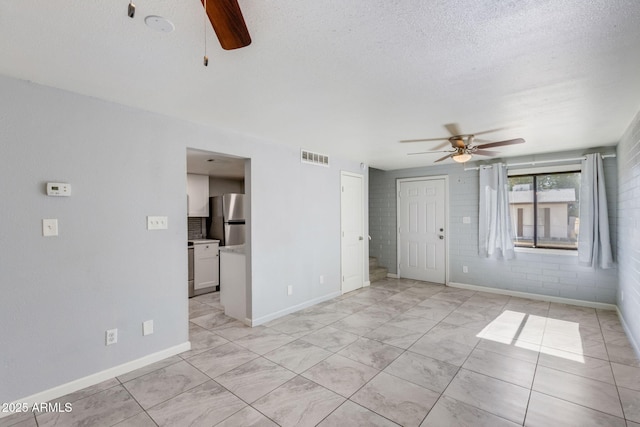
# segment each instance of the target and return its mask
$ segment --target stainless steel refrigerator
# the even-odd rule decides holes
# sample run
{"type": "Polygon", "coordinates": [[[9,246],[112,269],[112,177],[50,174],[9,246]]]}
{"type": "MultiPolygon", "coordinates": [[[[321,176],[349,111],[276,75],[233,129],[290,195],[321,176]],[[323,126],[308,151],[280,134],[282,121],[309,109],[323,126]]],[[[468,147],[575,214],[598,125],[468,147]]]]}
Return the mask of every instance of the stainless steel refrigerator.
{"type": "Polygon", "coordinates": [[[231,193],[210,198],[210,214],[207,222],[208,238],[220,240],[220,246],[227,246],[240,245],[245,243],[245,227],[244,194],[231,193]]]}

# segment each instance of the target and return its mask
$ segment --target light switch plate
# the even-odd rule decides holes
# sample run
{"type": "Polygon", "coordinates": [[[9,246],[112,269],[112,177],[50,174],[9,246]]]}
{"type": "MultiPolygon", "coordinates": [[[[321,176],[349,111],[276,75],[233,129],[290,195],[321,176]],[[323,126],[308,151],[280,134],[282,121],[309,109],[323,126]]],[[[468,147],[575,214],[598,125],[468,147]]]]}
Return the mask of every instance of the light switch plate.
{"type": "Polygon", "coordinates": [[[168,229],[168,217],[164,216],[147,216],[147,229],[150,230],[155,230],[168,229]]]}
{"type": "Polygon", "coordinates": [[[463,224],[470,224],[471,222],[471,221],[470,217],[466,216],[464,217],[463,218],[463,224]]]}
{"type": "Polygon", "coordinates": [[[143,323],[143,334],[144,336],[148,335],[153,334],[154,330],[154,324],[153,320],[149,320],[144,322],[143,323]]]}
{"type": "Polygon", "coordinates": [[[42,222],[42,230],[43,236],[47,237],[58,236],[58,223],[57,219],[43,219],[42,222]]]}

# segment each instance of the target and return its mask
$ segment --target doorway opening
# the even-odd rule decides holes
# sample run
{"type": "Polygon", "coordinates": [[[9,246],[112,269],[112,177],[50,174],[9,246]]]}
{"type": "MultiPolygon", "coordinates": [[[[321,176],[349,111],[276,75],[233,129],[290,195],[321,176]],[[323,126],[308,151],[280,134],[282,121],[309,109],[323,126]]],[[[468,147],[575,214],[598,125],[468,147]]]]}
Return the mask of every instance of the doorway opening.
{"type": "Polygon", "coordinates": [[[250,258],[250,225],[251,210],[250,159],[226,154],[191,148],[186,148],[186,157],[187,187],[186,191],[187,225],[188,276],[185,281],[189,299],[189,320],[220,313],[221,322],[225,319],[227,308],[233,305],[234,313],[241,311],[243,321],[251,313],[250,300],[251,293],[250,258]],[[229,258],[226,253],[233,250],[235,253],[242,252],[243,260],[242,265],[234,263],[233,268],[241,270],[229,275],[230,265],[225,265],[225,260],[229,258]],[[235,208],[233,218],[228,214],[221,213],[224,209],[222,201],[234,200],[235,208]],[[228,294],[232,287],[242,289],[241,296],[232,296],[225,306],[223,294],[228,294]],[[246,277],[242,284],[225,285],[225,279],[229,277],[246,277]],[[222,227],[217,227],[216,218],[224,216],[222,227]],[[219,236],[220,231],[224,234],[227,229],[228,236],[219,236]]]}

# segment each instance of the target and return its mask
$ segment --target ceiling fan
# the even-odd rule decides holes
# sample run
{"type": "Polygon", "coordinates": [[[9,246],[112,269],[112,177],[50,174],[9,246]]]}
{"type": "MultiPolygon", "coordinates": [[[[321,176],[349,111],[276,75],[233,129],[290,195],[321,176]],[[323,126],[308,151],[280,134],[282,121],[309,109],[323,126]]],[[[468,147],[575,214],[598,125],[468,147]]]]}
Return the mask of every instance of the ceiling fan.
{"type": "Polygon", "coordinates": [[[246,25],[240,8],[237,0],[200,0],[206,9],[206,13],[211,23],[223,49],[228,50],[236,49],[248,46],[251,42],[251,38],[246,25]]]}
{"type": "Polygon", "coordinates": [[[435,151],[426,151],[422,152],[408,153],[409,155],[413,155],[431,153],[444,152],[449,153],[433,163],[435,163],[451,158],[458,163],[463,163],[469,161],[473,155],[494,156],[498,154],[497,152],[485,150],[488,148],[525,143],[525,139],[519,138],[494,142],[475,139],[476,135],[481,135],[503,130],[502,128],[489,130],[470,134],[462,133],[456,123],[453,123],[444,125],[451,135],[448,137],[410,140],[400,140],[401,143],[423,142],[430,141],[447,141],[437,146],[435,151]],[[448,142],[451,146],[452,150],[436,150],[439,148],[444,148],[448,142]],[[485,142],[481,144],[476,144],[476,142],[485,142]]]}

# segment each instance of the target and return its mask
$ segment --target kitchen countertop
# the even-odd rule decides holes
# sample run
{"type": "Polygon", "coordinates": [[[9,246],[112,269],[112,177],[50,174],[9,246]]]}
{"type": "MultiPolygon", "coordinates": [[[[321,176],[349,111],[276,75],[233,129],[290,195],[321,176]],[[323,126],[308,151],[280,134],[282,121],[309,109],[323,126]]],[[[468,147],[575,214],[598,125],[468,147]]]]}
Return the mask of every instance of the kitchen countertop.
{"type": "Polygon", "coordinates": [[[243,244],[241,245],[234,245],[220,246],[219,249],[220,252],[235,253],[241,254],[245,254],[245,245],[243,244]]]}
{"type": "Polygon", "coordinates": [[[193,240],[188,240],[188,244],[190,243],[193,245],[206,244],[210,244],[219,243],[220,241],[221,240],[205,239],[191,239],[193,240]]]}

